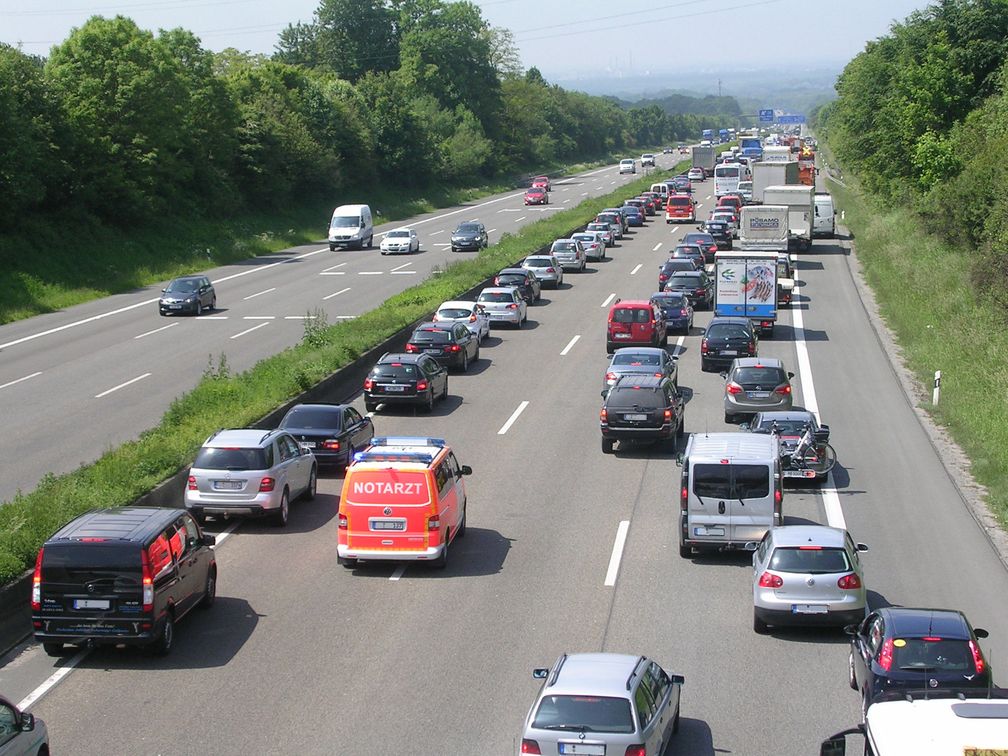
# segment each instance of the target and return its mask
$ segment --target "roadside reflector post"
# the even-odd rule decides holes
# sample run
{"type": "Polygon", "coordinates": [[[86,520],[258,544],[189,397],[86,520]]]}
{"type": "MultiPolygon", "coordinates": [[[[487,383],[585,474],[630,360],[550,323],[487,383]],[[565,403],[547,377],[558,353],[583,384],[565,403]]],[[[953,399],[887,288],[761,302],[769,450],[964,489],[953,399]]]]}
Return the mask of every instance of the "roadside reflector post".
{"type": "Polygon", "coordinates": [[[939,399],[941,380],[941,371],[939,370],[934,373],[934,382],[932,400],[933,406],[937,406],[939,399]]]}
{"type": "Polygon", "coordinates": [[[842,221],[845,220],[845,210],[841,210],[841,219],[842,221]]]}

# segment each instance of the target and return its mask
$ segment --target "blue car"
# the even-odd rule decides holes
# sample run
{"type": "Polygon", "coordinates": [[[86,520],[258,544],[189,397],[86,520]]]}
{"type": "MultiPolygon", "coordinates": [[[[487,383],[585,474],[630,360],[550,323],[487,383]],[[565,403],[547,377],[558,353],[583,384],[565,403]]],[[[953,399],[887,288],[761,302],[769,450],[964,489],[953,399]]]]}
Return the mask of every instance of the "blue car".
{"type": "Polygon", "coordinates": [[[644,215],[640,208],[630,205],[621,208],[626,216],[628,225],[632,227],[639,227],[644,225],[644,215]]]}
{"type": "Polygon", "coordinates": [[[661,309],[665,317],[668,331],[677,331],[685,335],[689,334],[692,328],[694,320],[694,309],[688,296],[681,291],[664,291],[652,294],[650,300],[661,309]]]}

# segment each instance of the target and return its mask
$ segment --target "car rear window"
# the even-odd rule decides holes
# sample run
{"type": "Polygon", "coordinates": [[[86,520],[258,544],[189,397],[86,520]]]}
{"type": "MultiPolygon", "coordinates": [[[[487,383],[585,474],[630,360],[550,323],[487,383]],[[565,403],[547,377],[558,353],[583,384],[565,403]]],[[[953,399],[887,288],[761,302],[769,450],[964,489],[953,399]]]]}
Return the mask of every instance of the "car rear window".
{"type": "Polygon", "coordinates": [[[342,413],[342,408],[295,408],[288,413],[280,424],[281,428],[293,427],[298,428],[322,428],[331,429],[341,427],[342,413]]]}
{"type": "Polygon", "coordinates": [[[442,344],[451,342],[451,335],[448,331],[440,329],[417,329],[410,340],[414,343],[425,343],[442,344]]]}
{"type": "Polygon", "coordinates": [[[606,402],[607,408],[620,408],[639,407],[651,409],[665,407],[666,400],[663,392],[652,386],[644,387],[635,387],[630,385],[616,387],[609,392],[606,402]]]}
{"type": "Polygon", "coordinates": [[[597,238],[592,234],[578,234],[571,238],[573,238],[584,243],[591,244],[595,243],[597,238]]]}
{"type": "Polygon", "coordinates": [[[895,638],[893,642],[893,666],[902,671],[918,671],[922,673],[934,671],[957,672],[972,675],[976,673],[975,665],[967,641],[959,639],[942,639],[926,640],[922,638],[895,638]]]}
{"type": "Polygon", "coordinates": [[[750,335],[747,329],[743,326],[739,324],[712,324],[708,329],[706,336],[710,339],[749,339],[750,335]]]}
{"type": "Polygon", "coordinates": [[[767,367],[740,367],[732,374],[732,380],[741,383],[751,383],[769,385],[776,385],[786,382],[786,376],[780,369],[767,367]]]}
{"type": "Polygon", "coordinates": [[[772,419],[762,420],[758,428],[753,429],[754,432],[771,433],[774,423],[776,423],[779,433],[788,435],[795,434],[800,434],[804,432],[805,424],[811,421],[805,420],[796,420],[772,419]]]}
{"type": "Polygon", "coordinates": [[[739,464],[711,464],[699,463],[693,466],[693,493],[702,498],[740,499],[761,498],[769,495],[769,467],[765,465],[739,464]]]}
{"type": "Polygon", "coordinates": [[[397,380],[412,380],[416,378],[419,372],[417,366],[413,364],[394,364],[390,363],[376,366],[372,371],[372,377],[382,380],[396,379],[397,380]]]}
{"type": "Polygon", "coordinates": [[[657,355],[649,354],[638,354],[632,353],[630,354],[616,354],[613,359],[612,364],[616,365],[635,366],[639,365],[652,366],[660,366],[660,360],[657,355]]]}
{"type": "Polygon", "coordinates": [[[479,297],[479,301],[484,302],[503,303],[507,302],[509,303],[514,302],[513,296],[509,293],[503,292],[482,292],[479,297]]]}
{"type": "Polygon", "coordinates": [[[497,281],[502,285],[525,285],[526,281],[525,275],[515,274],[499,274],[497,277],[497,281]]]}
{"type": "Polygon", "coordinates": [[[713,237],[709,234],[688,233],[684,238],[685,243],[699,245],[704,244],[708,245],[713,243],[713,237]]]}
{"type": "Polygon", "coordinates": [[[470,310],[462,308],[442,308],[436,312],[439,319],[461,319],[470,317],[472,313],[470,310]]]}
{"type": "Polygon", "coordinates": [[[625,323],[649,323],[653,312],[648,308],[635,308],[623,307],[614,309],[612,318],[614,322],[625,323]]]}
{"type": "Polygon", "coordinates": [[[549,258],[527,258],[523,264],[525,267],[534,268],[543,268],[550,267],[552,263],[549,258]]]}
{"type": "Polygon", "coordinates": [[[769,562],[769,569],[780,572],[819,574],[826,574],[851,571],[851,565],[845,550],[841,548],[778,547],[774,551],[769,562]]]}
{"type": "Polygon", "coordinates": [[[555,251],[571,251],[575,249],[574,243],[570,242],[555,242],[552,248],[554,252],[555,251]]]}
{"type": "Polygon", "coordinates": [[[551,695],[542,697],[532,724],[533,728],[559,731],[586,732],[633,733],[635,729],[629,700],[624,698],[580,695],[551,695]]]}
{"type": "Polygon", "coordinates": [[[193,467],[200,469],[237,471],[258,470],[269,469],[272,465],[272,446],[265,448],[203,447],[197,454],[193,467]]]}
{"type": "Polygon", "coordinates": [[[668,203],[671,206],[689,206],[691,202],[690,198],[686,197],[670,197],[668,203]]]}
{"type": "Polygon", "coordinates": [[[89,576],[129,573],[139,574],[141,570],[140,547],[135,544],[90,542],[86,543],[70,541],[45,544],[44,548],[43,565],[44,580],[71,584],[89,576]]]}

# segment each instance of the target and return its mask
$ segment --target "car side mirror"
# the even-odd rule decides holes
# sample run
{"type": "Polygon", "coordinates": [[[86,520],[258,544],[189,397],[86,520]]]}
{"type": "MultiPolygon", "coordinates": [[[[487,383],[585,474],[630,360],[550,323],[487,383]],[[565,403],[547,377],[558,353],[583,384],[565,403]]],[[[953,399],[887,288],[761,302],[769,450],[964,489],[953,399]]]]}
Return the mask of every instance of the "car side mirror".
{"type": "Polygon", "coordinates": [[[788,378],[794,378],[795,374],[792,372],[787,372],[788,378]]]}
{"type": "Polygon", "coordinates": [[[164,293],[166,293],[167,289],[166,288],[162,288],[161,292],[164,293]]]}
{"type": "Polygon", "coordinates": [[[603,389],[601,392],[601,396],[602,398],[606,398],[609,392],[609,390],[607,389],[603,389]]]}
{"type": "Polygon", "coordinates": [[[986,639],[989,635],[988,631],[982,628],[974,628],[974,635],[979,639],[986,639]]]}
{"type": "Polygon", "coordinates": [[[683,685],[685,681],[685,677],[682,675],[674,674],[669,676],[670,682],[674,685],[683,685]]]}
{"type": "Polygon", "coordinates": [[[739,425],[740,430],[746,431],[750,430],[750,423],[748,422],[744,422],[739,425]]]}
{"type": "Polygon", "coordinates": [[[720,374],[723,380],[727,380],[727,375],[728,377],[727,371],[721,371],[720,374]]]}
{"type": "Polygon", "coordinates": [[[472,470],[471,466],[467,465],[462,465],[460,469],[463,476],[467,476],[472,474],[472,470]]]}
{"type": "Polygon", "coordinates": [[[215,535],[211,534],[204,533],[201,540],[204,546],[212,547],[216,545],[216,540],[215,535]]]}
{"type": "Polygon", "coordinates": [[[21,714],[21,718],[19,726],[20,731],[25,732],[32,732],[35,728],[35,719],[32,713],[25,712],[21,714]]]}
{"type": "Polygon", "coordinates": [[[532,673],[533,679],[544,679],[548,676],[549,670],[546,668],[534,668],[532,673]]]}
{"type": "Polygon", "coordinates": [[[868,545],[860,542],[856,543],[856,550],[859,552],[865,552],[869,551],[868,545]]]}

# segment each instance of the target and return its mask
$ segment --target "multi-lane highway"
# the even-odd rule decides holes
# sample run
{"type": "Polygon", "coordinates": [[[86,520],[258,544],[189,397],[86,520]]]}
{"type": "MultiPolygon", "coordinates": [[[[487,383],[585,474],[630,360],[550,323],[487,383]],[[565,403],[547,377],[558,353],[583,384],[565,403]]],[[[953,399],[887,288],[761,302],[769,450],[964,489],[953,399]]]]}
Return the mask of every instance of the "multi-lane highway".
{"type": "MultiPolygon", "coordinates": [[[[323,478],[315,501],[293,504],[290,526],[281,532],[263,521],[240,525],[218,545],[219,582],[216,606],[179,624],[171,657],[104,649],[56,662],[28,644],[0,667],[0,690],[16,701],[45,692],[32,709],[48,722],[55,750],[77,753],[173,753],[514,754],[523,718],[537,689],[530,668],[550,665],[562,651],[619,651],[652,655],[669,671],[685,675],[681,726],[672,754],[809,754],[825,736],[859,721],[861,699],[848,688],[846,636],[825,630],[752,633],[749,555],[732,554],[686,560],[679,558],[675,530],[679,469],[671,452],[644,447],[603,456],[598,432],[599,386],[606,365],[605,318],[611,297],[645,297],[655,289],[657,266],[687,227],[671,227],[654,218],[582,275],[572,275],[531,310],[526,330],[496,329],[470,374],[451,376],[451,398],[427,417],[404,410],[376,415],[378,433],[444,436],[475,473],[468,479],[468,531],[443,573],[420,566],[368,565],[349,571],[337,566],[335,513],[341,478],[323,478]],[[628,523],[624,548],[614,550],[621,523],[628,523]]],[[[796,398],[830,424],[839,462],[827,493],[788,488],[784,502],[785,521],[844,524],[872,549],[864,556],[871,603],[957,607],[992,635],[983,645],[999,683],[1008,660],[1008,584],[1004,567],[967,510],[893,375],[853,285],[847,241],[818,240],[798,261],[798,297],[760,353],[780,357],[795,374],[796,398]]],[[[678,345],[688,433],[724,430],[720,376],[699,371],[699,333],[711,313],[699,312],[695,330],[678,345]]],[[[277,268],[296,269],[317,302],[321,253],[277,268]]],[[[291,280],[272,314],[298,314],[306,307],[291,280]]],[[[121,344],[139,325],[108,318],[95,331],[114,330],[121,344]]],[[[701,216],[712,205],[710,181],[698,186],[701,216]]],[[[254,311],[236,292],[222,306],[254,311]]],[[[359,265],[360,256],[331,257],[325,263],[359,265]]],[[[615,169],[589,178],[610,186],[615,169]]],[[[184,322],[190,332],[223,324],[184,322]]],[[[229,334],[249,325],[228,320],[229,334]]],[[[282,330],[277,320],[261,333],[282,330]]]]}
{"type": "MultiPolygon", "coordinates": [[[[491,243],[548,214],[577,205],[587,197],[605,194],[643,173],[620,175],[612,166],[556,180],[548,207],[524,207],[522,189],[376,228],[374,250],[330,252],[326,244],[302,246],[271,255],[207,271],[217,290],[219,311],[199,317],[159,317],[157,309],[158,286],[110,297],[51,314],[0,326],[0,401],[6,427],[0,442],[0,502],[10,499],[18,490],[31,491],[46,473],[65,473],[157,424],[173,400],[196,385],[211,360],[215,363],[223,352],[232,371],[240,371],[300,341],[306,316],[321,308],[330,323],[363,313],[430,274],[435,267],[471,254],[450,252],[450,234],[463,220],[480,219],[488,229],[491,243]],[[383,232],[408,223],[417,229],[421,239],[421,255],[382,257],[376,248],[383,232]]],[[[672,167],[679,155],[659,155],[659,167],[672,167]]]]}

